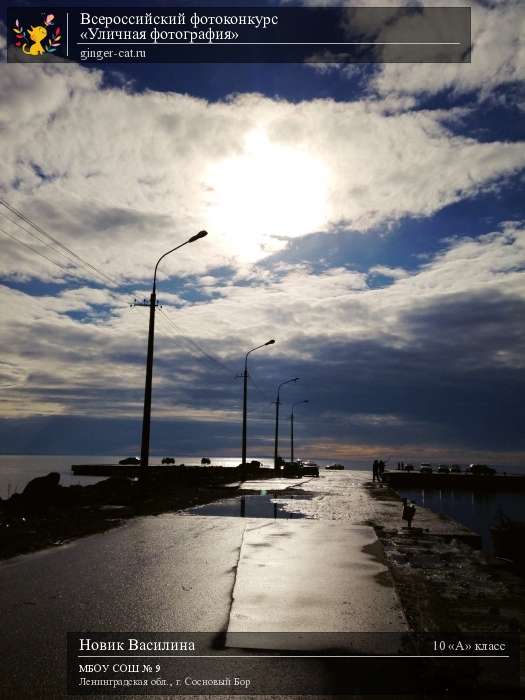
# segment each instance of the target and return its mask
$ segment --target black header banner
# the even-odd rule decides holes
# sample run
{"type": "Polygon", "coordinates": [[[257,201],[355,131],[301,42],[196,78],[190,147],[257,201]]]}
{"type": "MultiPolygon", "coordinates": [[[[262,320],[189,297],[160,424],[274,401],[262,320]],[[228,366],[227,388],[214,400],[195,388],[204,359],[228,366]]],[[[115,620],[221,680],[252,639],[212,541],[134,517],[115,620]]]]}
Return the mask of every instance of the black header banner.
{"type": "Polygon", "coordinates": [[[72,61],[86,63],[213,63],[455,63],[470,62],[471,46],[471,20],[469,7],[228,7],[88,7],[84,8],[8,7],[8,62],[57,62],[72,61]]]}

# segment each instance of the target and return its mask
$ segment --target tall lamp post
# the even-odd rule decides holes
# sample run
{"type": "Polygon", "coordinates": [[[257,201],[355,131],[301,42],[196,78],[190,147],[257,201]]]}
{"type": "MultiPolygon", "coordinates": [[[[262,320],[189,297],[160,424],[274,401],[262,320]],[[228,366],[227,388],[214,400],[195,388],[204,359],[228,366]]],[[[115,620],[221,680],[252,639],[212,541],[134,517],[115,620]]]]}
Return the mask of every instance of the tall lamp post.
{"type": "Polygon", "coordinates": [[[294,410],[296,406],[301,404],[310,403],[307,399],[293,404],[290,417],[291,439],[291,463],[295,462],[294,461],[294,410]]]}
{"type": "Polygon", "coordinates": [[[153,365],[154,343],[155,309],[156,311],[156,278],[158,266],[162,259],[171,253],[190,243],[194,242],[208,235],[206,231],[201,231],[183,243],[163,254],[156,263],[154,271],[152,291],[149,305],[150,309],[146,371],[142,432],[141,449],[141,467],[149,467],[150,420],[151,416],[152,375],[153,365]]]}
{"type": "Polygon", "coordinates": [[[263,347],[274,344],[276,340],[272,339],[265,343],[252,349],[246,353],[245,358],[243,377],[244,378],[243,387],[243,414],[242,437],[242,465],[246,465],[246,453],[247,431],[247,390],[248,370],[247,363],[249,354],[263,347]]]}
{"type": "Polygon", "coordinates": [[[275,403],[276,407],[275,432],[274,451],[274,469],[276,472],[279,471],[278,456],[278,446],[279,424],[279,417],[280,395],[280,391],[281,387],[289,383],[296,382],[300,379],[297,377],[290,379],[283,382],[278,386],[277,395],[275,403]]]}

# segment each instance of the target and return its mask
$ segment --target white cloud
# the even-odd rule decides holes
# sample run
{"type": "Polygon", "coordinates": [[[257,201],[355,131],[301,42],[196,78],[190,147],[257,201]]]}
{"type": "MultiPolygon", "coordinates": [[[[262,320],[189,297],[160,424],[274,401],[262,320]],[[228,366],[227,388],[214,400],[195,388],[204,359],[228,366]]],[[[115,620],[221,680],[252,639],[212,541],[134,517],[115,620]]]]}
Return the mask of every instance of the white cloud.
{"type": "Polygon", "coordinates": [[[406,270],[402,268],[394,268],[386,266],[381,265],[377,265],[370,269],[369,273],[372,275],[379,275],[393,279],[403,279],[409,276],[410,273],[406,270]]]}
{"type": "MultiPolygon", "coordinates": [[[[363,230],[395,222],[406,216],[428,216],[448,204],[475,195],[524,167],[525,155],[520,143],[483,143],[453,134],[445,125],[455,114],[436,111],[411,112],[412,98],[392,97],[356,102],[338,102],[328,99],[294,103],[253,94],[238,95],[216,104],[177,93],[132,93],[121,87],[103,88],[100,73],[75,66],[33,66],[8,64],[0,67],[1,113],[3,165],[0,181],[0,193],[47,230],[116,279],[149,279],[158,255],[202,228],[209,230],[210,236],[164,260],[158,274],[205,274],[215,266],[246,263],[281,249],[289,238],[342,225],[363,230]]],[[[35,263],[35,254],[6,239],[0,274],[63,278],[64,272],[44,259],[35,263]]],[[[56,254],[2,218],[4,230],[56,259],[56,254]]]]}
{"type": "MultiPolygon", "coordinates": [[[[525,51],[523,45],[523,35],[525,28],[525,9],[521,0],[510,0],[503,2],[495,2],[487,3],[471,2],[472,35],[473,47],[471,63],[459,64],[418,64],[414,65],[386,64],[371,83],[372,88],[385,95],[400,94],[436,93],[444,89],[451,89],[457,93],[474,91],[478,91],[481,98],[490,96],[491,91],[500,86],[524,80],[525,76],[525,51]]],[[[439,4],[449,5],[448,1],[439,4]]]]}
{"type": "MultiPolygon", "coordinates": [[[[422,21],[416,14],[404,19],[398,15],[397,8],[405,6],[452,7],[471,7],[471,33],[473,50],[470,63],[396,63],[396,47],[386,47],[383,54],[385,61],[392,60],[392,63],[379,64],[368,85],[370,92],[384,98],[392,98],[396,96],[423,96],[436,94],[449,89],[455,94],[474,93],[479,100],[505,100],[505,104],[523,109],[523,81],[525,77],[525,46],[523,40],[525,29],[525,4],[519,0],[435,0],[430,4],[412,0],[360,0],[359,7],[392,7],[390,21],[385,22],[385,29],[375,40],[387,41],[406,25],[422,21]],[[515,97],[504,97],[494,92],[498,88],[515,84],[519,86],[515,97]]],[[[321,73],[330,73],[337,69],[353,79],[361,68],[357,65],[338,63],[310,63],[313,69],[321,73]]],[[[353,29],[358,26],[363,31],[370,29],[365,16],[351,14],[353,29]]],[[[326,5],[344,6],[350,3],[334,1],[303,0],[303,4],[315,6],[326,5]]]]}
{"type": "MultiPolygon", "coordinates": [[[[305,358],[315,359],[321,342],[378,341],[393,349],[409,348],[418,344],[421,329],[413,323],[414,314],[424,317],[433,309],[460,304],[477,297],[525,299],[525,229],[515,223],[478,239],[450,240],[445,250],[409,276],[398,274],[391,285],[380,289],[368,288],[365,274],[339,267],[316,275],[304,268],[284,273],[281,277],[251,277],[249,286],[239,283],[219,288],[223,294],[205,304],[185,304],[174,313],[168,306],[164,309],[181,330],[172,328],[160,314],[157,318],[155,387],[164,392],[156,398],[157,411],[169,416],[173,406],[183,412],[187,406],[178,394],[184,389],[196,401],[191,385],[210,369],[208,361],[186,345],[180,336],[187,336],[226,363],[223,373],[215,364],[211,369],[218,403],[214,410],[212,394],[205,410],[223,417],[239,397],[232,383],[234,371],[239,368],[244,350],[275,336],[278,342],[268,351],[276,361],[305,358]]],[[[0,297],[4,311],[0,330],[5,344],[1,375],[6,383],[17,385],[6,393],[2,408],[3,415],[25,415],[39,413],[79,413],[95,415],[139,415],[142,402],[147,322],[146,309],[128,310],[112,293],[86,288],[63,292],[58,298],[30,296],[1,286],[0,297]],[[104,316],[76,320],[67,313],[88,308],[104,310],[104,316]]],[[[500,340],[481,359],[495,366],[522,367],[523,353],[517,345],[500,340]]],[[[509,319],[489,321],[504,340],[509,319]]]]}

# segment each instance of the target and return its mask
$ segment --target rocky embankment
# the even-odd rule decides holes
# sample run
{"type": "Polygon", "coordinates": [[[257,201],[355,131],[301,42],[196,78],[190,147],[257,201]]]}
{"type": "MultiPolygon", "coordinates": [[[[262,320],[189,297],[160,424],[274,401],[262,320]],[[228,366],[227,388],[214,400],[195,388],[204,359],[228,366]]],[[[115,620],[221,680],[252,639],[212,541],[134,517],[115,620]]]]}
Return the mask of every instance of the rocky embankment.
{"type": "Polygon", "coordinates": [[[60,475],[56,472],[31,480],[21,494],[15,494],[6,500],[0,499],[0,558],[6,558],[51,546],[59,545],[74,538],[104,530],[118,525],[125,519],[136,516],[163,513],[213,501],[237,493],[237,488],[225,485],[239,477],[237,470],[198,469],[194,470],[173,470],[138,480],[123,478],[110,478],[88,486],[75,485],[64,487],[60,485],[60,475]]]}

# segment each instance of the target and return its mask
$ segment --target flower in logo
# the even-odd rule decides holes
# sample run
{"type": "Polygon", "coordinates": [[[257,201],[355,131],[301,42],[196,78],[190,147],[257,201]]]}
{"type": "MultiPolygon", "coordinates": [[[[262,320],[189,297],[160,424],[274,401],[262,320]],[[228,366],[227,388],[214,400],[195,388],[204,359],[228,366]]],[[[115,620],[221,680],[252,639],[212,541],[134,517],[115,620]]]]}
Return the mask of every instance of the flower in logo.
{"type": "Polygon", "coordinates": [[[46,14],[44,18],[42,24],[25,29],[21,24],[18,18],[15,21],[13,31],[15,34],[15,46],[21,49],[24,54],[34,56],[38,56],[54,52],[60,46],[62,39],[61,31],[60,27],[55,27],[53,21],[55,17],[53,14],[46,14]]]}

